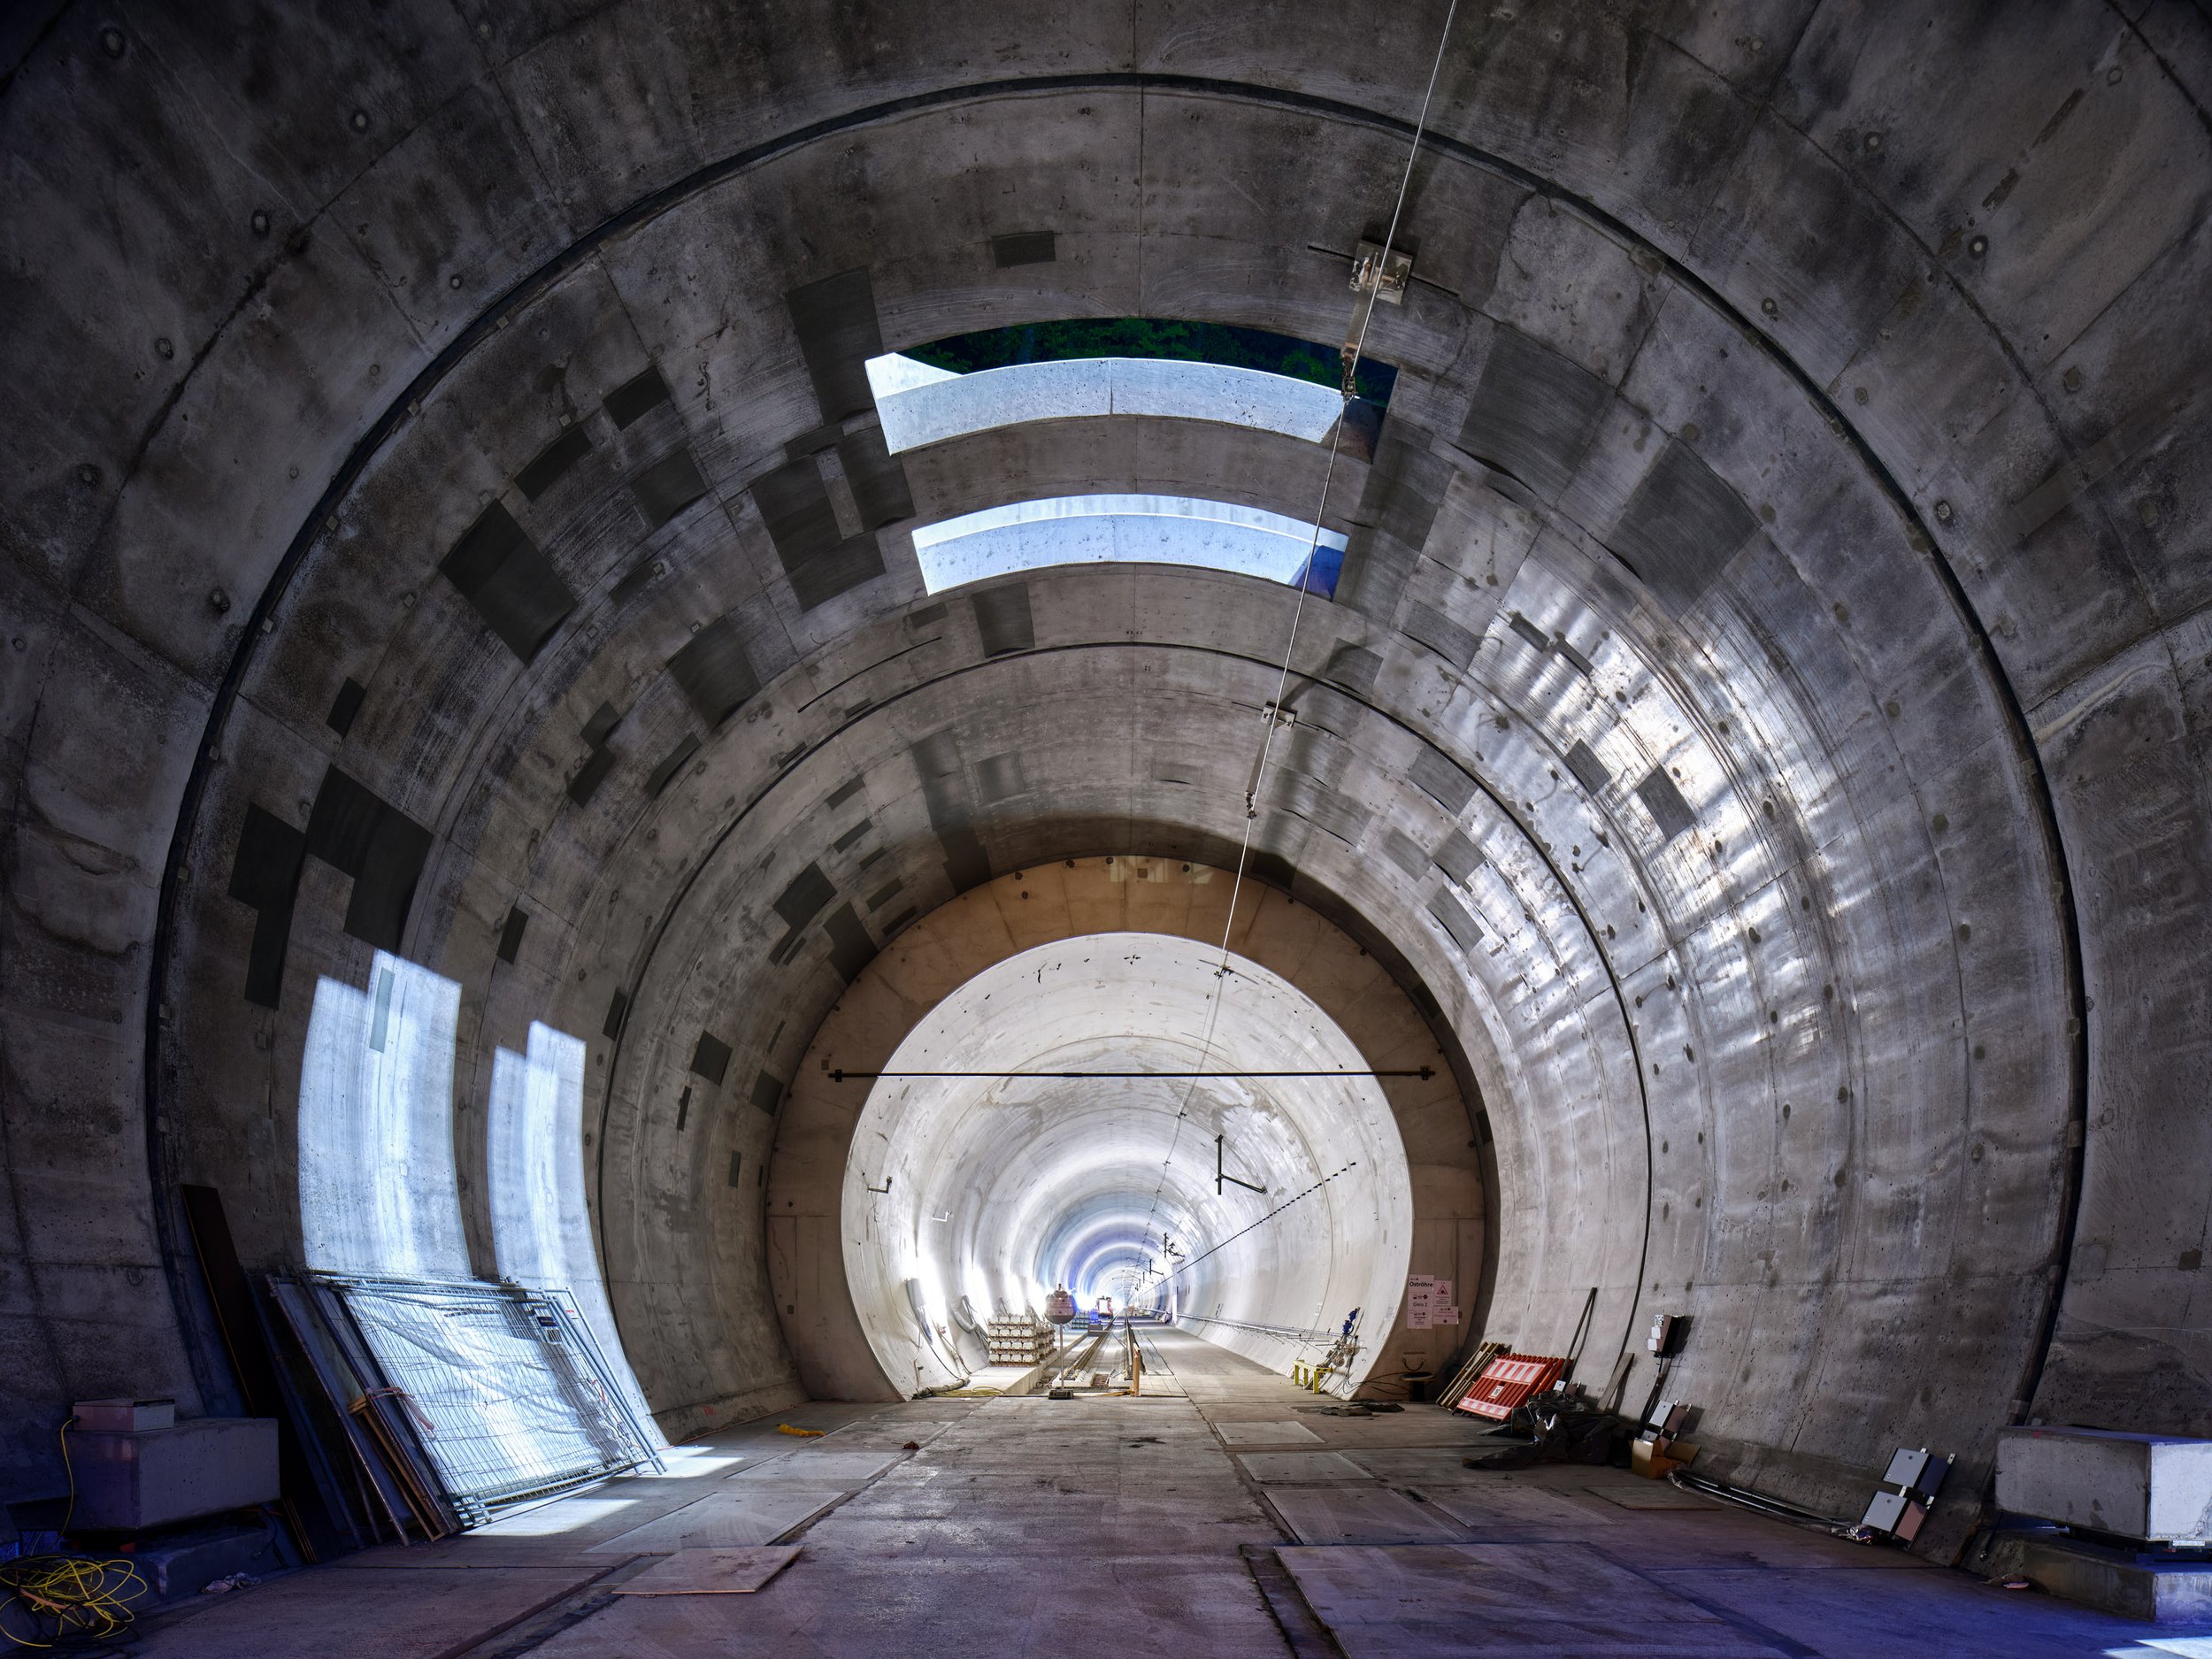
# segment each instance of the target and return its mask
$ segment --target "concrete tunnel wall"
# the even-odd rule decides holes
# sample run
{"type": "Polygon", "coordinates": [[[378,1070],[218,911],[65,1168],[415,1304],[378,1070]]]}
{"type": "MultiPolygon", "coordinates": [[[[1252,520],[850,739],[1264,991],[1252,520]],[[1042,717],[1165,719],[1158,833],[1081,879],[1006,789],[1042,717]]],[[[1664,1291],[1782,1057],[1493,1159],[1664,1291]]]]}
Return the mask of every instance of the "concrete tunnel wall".
{"type": "MultiPolygon", "coordinates": [[[[856,356],[977,327],[1081,314],[1205,317],[1331,341],[1347,313],[1344,251],[1382,227],[1442,9],[1373,19],[1326,8],[645,6],[495,16],[407,0],[355,33],[302,17],[62,12],[0,37],[10,400],[0,408],[9,901],[0,970],[8,1197],[6,1469],[19,1496],[61,1490],[50,1429],[74,1397],[159,1391],[210,1409],[232,1401],[175,1214],[173,1182],[217,1185],[252,1263],[303,1255],[297,1104],[317,987],[367,989],[380,949],[456,987],[451,1076],[459,1251],[494,1271],[490,1079],[538,1025],[585,1043],[582,1123],[599,1253],[641,1384],[672,1432],[796,1396],[766,1286],[758,1180],[784,1087],[820,1018],[889,935],[986,877],[1052,857],[1130,851],[1227,864],[1293,595],[1188,570],[1058,571],[932,599],[902,526],[1072,488],[1163,490],[1311,512],[1319,456],[1294,441],[1141,419],[997,431],[917,454],[831,500],[826,420],[868,461],[856,356]],[[439,565],[495,501],[527,547],[499,634],[439,565]],[[764,511],[812,476],[835,533],[764,511]],[[990,237],[1050,229],[1054,261],[1001,266],[990,237]]],[[[2212,1432],[2206,1281],[2208,855],[2207,45],[2200,19],[2078,3],[1951,12],[1803,0],[1746,12],[1465,13],[1447,58],[1404,227],[1417,280],[1370,340],[1402,372],[1376,463],[1346,463],[1326,519],[1354,542],[1335,600],[1309,602],[1292,681],[1298,721],[1255,832],[1256,870],[1391,956],[1462,1046],[1495,1139],[1499,1248],[1490,1328],[1536,1348],[1563,1343],[1593,1285],[1601,1350],[1658,1307],[1694,1316],[1676,1389],[1702,1404],[1714,1467],[1806,1502],[1847,1504],[1895,1442],[1955,1447],[1975,1476],[2013,1417],[2212,1432]]]]}

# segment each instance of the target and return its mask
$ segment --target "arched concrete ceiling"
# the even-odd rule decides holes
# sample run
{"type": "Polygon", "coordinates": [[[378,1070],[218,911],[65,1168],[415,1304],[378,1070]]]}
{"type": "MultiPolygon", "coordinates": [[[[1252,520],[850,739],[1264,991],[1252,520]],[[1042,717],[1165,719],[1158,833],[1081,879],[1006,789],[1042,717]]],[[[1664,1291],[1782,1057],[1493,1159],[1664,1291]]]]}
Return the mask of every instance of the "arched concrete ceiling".
{"type": "MultiPolygon", "coordinates": [[[[923,594],[904,526],[1006,500],[1071,490],[1164,490],[1310,514],[1322,457],[1292,440],[1128,419],[988,433],[905,458],[905,507],[868,450],[857,355],[986,326],[1079,315],[1201,317],[1329,341],[1348,314],[1345,253],[1385,226],[1442,8],[718,8],[671,2],[557,17],[396,4],[367,23],[62,12],[14,51],[0,107],[12,381],[4,423],[10,828],[6,1108],[19,1278],[12,1422],[87,1394],[225,1386],[180,1248],[170,1182],[218,1185],[251,1260],[300,1248],[294,1106],[317,982],[363,987],[380,945],[459,987],[452,1110],[469,1259],[490,1268],[482,1112],[492,1058],[538,1021],[589,1041],[585,1122],[599,1179],[641,1177],[705,1266],[668,1304],[698,1357],[667,1408],[769,1402],[789,1377],[769,1330],[726,1317],[763,1278],[758,1212],[723,1195],[768,1149],[771,1110],[821,1016],[910,913],[1042,859],[1128,851],[1233,864],[1259,721],[1291,624],[1287,589],[1169,567],[1056,571],[936,598],[923,594]],[[654,1139],[687,1087],[710,1150],[685,1156],[654,1139]],[[1054,261],[999,265],[993,237],[1050,230],[1054,261]]],[[[2025,1413],[2203,1432],[2212,1422],[2203,1286],[2207,630],[2204,34],[2199,21],[2080,4],[1955,13],[1781,0],[1723,13],[1497,8],[1462,15],[1407,204],[1417,281],[1368,343],[1401,373],[1376,461],[1344,465],[1324,520],[1353,538],[1343,585],[1306,610],[1252,866],[1386,956],[1466,1056],[1495,1139],[1501,1246],[1492,1326],[1533,1347],[1563,1340],[1591,1285],[1616,1340],[1657,1305],[1694,1316],[1679,1386],[1705,1403],[1716,1462],[1800,1496],[1846,1492],[1898,1440],[1986,1453],[1996,1425],[2025,1413]]]]}

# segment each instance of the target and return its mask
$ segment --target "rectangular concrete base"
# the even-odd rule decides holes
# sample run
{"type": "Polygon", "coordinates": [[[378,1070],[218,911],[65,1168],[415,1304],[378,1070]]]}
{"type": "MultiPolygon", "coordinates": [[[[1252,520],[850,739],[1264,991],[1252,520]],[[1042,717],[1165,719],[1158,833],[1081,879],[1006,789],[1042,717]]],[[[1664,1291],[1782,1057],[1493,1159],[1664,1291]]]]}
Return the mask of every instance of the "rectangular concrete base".
{"type": "Polygon", "coordinates": [[[995,1389],[1006,1396],[1024,1396],[1033,1392],[1043,1378],[1045,1368],[1041,1363],[1030,1365],[1005,1364],[989,1366],[975,1371],[970,1377],[967,1386],[970,1390],[995,1389]]]}
{"type": "Polygon", "coordinates": [[[2021,1574],[2051,1594],[2082,1604],[2144,1620],[2169,1623],[2212,1621],[2212,1563],[2179,1563],[2053,1534],[2027,1543],[2021,1552],[2021,1574]]]}

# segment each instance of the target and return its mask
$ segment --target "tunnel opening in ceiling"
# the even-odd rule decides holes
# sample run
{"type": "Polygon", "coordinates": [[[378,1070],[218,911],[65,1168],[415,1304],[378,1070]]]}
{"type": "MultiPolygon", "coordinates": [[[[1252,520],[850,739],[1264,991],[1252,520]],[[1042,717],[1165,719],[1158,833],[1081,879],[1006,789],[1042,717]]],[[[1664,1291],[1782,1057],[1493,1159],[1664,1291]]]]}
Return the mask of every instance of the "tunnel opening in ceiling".
{"type": "MultiPolygon", "coordinates": [[[[966,333],[902,349],[902,355],[935,368],[964,374],[1022,365],[1088,358],[1123,358],[1195,362],[1255,370],[1337,390],[1343,369],[1337,348],[1256,327],[1194,319],[1087,318],[1024,323],[966,333]]],[[[1364,357],[1357,368],[1358,397],[1379,410],[1387,408],[1399,373],[1394,365],[1364,357]]]]}
{"type": "Polygon", "coordinates": [[[979,1326],[988,1318],[1041,1313],[1056,1286],[1071,1289],[1079,1308],[1171,1305],[1188,1329],[1280,1371],[1316,1360],[1347,1329],[1360,1348],[1334,1385],[1348,1394],[1377,1368],[1408,1270],[1414,1209],[1404,1145],[1372,1063],[1312,1000],[1261,964],[1166,934],[1114,933],[1075,936],[1007,956],[960,986],[914,1024],[871,1091],[853,1136],[841,1187],[844,1264],[857,1314],[882,1372],[901,1393],[960,1385],[988,1362],[979,1326]]]}

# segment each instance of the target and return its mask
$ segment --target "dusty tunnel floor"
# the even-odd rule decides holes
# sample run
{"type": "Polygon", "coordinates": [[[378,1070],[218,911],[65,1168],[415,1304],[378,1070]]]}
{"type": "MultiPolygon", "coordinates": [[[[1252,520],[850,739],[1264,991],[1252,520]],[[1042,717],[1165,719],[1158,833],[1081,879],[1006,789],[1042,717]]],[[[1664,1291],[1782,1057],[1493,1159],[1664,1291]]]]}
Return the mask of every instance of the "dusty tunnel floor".
{"type": "Polygon", "coordinates": [[[1463,1466],[1477,1425],[1429,1407],[1359,1420],[1320,1415],[1316,1395],[1190,1334],[1162,1329],[1146,1336],[1151,1371],[1142,1399],[924,1401],[889,1405],[815,1404],[679,1448],[666,1477],[621,1479],[441,1544],[382,1548],[221,1598],[151,1626],[130,1651],[156,1659],[702,1659],[707,1655],[1056,1655],[1088,1643],[1126,1659],[1162,1656],[1479,1655],[2155,1655],[2212,1651],[2184,1632],[2109,1617],[1720,1507],[1617,1471],[1572,1467],[1485,1474],[1463,1466]],[[797,1560],[757,1594],[624,1596],[615,1587],[679,1548],[748,1546],[779,1540],[800,1543],[797,1560]],[[780,1422],[826,1431],[818,1440],[781,1435],[780,1422]]]}

